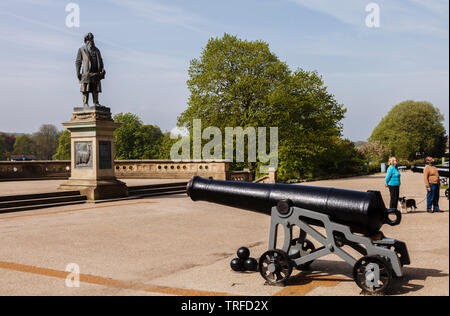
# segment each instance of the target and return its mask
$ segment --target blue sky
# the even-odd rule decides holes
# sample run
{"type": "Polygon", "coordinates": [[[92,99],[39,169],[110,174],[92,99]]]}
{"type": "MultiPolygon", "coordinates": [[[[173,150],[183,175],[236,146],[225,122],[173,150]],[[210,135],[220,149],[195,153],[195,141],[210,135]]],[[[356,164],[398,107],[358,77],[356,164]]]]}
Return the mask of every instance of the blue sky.
{"type": "Polygon", "coordinates": [[[271,50],[292,69],[316,70],[323,76],[326,86],[347,109],[344,125],[344,136],[354,141],[367,139],[380,120],[395,105],[407,99],[431,101],[444,114],[446,130],[449,124],[449,75],[448,0],[382,0],[376,1],[354,0],[230,0],[226,1],[206,0],[77,0],[71,1],[53,0],[2,0],[0,4],[0,131],[32,133],[43,124],[54,124],[62,129],[61,123],[70,120],[72,107],[81,106],[81,96],[75,74],[74,62],[77,50],[82,45],[84,33],[92,32],[102,53],[107,73],[100,102],[112,108],[113,113],[131,112],[140,116],[145,123],[158,125],[164,130],[171,130],[176,124],[177,117],[186,107],[189,94],[186,86],[187,72],[190,60],[199,57],[209,38],[221,36],[226,32],[249,40],[263,40],[269,43],[271,50]],[[380,8],[380,28],[368,28],[365,24],[366,4],[376,2],[380,8]],[[80,28],[69,28],[65,26],[66,15],[65,6],[72,1],[80,7],[80,28]]]}

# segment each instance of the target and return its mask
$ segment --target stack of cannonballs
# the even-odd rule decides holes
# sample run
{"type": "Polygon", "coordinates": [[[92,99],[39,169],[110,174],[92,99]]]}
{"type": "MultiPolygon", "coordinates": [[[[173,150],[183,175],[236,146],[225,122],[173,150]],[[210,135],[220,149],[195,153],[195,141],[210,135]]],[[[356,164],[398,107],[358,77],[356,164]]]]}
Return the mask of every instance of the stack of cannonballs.
{"type": "Polygon", "coordinates": [[[252,271],[257,271],[258,267],[256,258],[251,258],[249,249],[246,247],[240,247],[237,251],[237,255],[238,257],[231,260],[230,265],[232,270],[237,272],[252,271]]]}

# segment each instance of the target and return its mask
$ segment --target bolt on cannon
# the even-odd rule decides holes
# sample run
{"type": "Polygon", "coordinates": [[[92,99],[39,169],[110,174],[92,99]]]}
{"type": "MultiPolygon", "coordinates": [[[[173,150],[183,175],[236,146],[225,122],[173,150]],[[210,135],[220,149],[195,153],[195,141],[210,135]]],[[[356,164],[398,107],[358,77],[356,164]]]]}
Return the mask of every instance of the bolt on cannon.
{"type": "Polygon", "coordinates": [[[259,258],[258,269],[268,285],[284,285],[291,275],[293,268],[305,269],[316,259],[333,253],[353,266],[353,276],[356,283],[364,292],[373,294],[383,292],[387,289],[394,276],[401,277],[403,266],[411,263],[405,242],[385,237],[379,229],[385,224],[393,226],[401,223],[401,212],[395,209],[386,209],[380,193],[376,191],[363,192],[330,188],[283,184],[269,184],[223,181],[203,178],[196,176],[191,179],[187,186],[187,193],[193,201],[201,200],[267,214],[271,215],[271,220],[268,250],[259,258]],[[281,225],[284,231],[284,242],[281,249],[277,249],[278,230],[281,225]],[[342,247],[348,246],[361,255],[358,260],[342,247]],[[311,240],[307,239],[308,235],[323,246],[316,248],[311,240]],[[294,225],[300,229],[299,235],[294,236],[293,231],[294,225]],[[317,227],[324,227],[325,233],[319,231],[317,227]]]}

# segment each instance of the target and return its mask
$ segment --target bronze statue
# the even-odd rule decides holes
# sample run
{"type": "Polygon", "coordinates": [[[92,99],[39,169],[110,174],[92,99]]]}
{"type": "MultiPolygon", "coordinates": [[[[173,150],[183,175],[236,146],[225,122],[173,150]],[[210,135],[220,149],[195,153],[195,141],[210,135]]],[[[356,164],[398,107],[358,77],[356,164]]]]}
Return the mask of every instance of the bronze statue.
{"type": "Polygon", "coordinates": [[[99,49],[95,46],[93,33],[88,33],[84,38],[85,45],[83,47],[79,48],[75,64],[77,76],[81,86],[80,90],[83,96],[83,101],[84,107],[88,107],[89,93],[92,93],[94,106],[100,106],[98,99],[98,94],[102,92],[101,87],[101,80],[105,78],[105,72],[102,58],[99,49]]]}

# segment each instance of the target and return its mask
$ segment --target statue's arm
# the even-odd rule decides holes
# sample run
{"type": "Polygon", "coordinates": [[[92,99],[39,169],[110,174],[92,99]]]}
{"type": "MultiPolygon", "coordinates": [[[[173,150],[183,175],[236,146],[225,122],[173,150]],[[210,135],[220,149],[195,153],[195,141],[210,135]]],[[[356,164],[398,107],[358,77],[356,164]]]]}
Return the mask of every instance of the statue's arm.
{"type": "Polygon", "coordinates": [[[100,51],[101,50],[98,50],[98,54],[100,65],[99,65],[100,67],[99,68],[100,72],[105,72],[103,61],[100,51]]]}
{"type": "Polygon", "coordinates": [[[76,74],[78,79],[81,80],[81,71],[80,73],[82,62],[82,56],[81,49],[79,49],[77,55],[75,63],[76,69],[76,74]]]}

